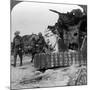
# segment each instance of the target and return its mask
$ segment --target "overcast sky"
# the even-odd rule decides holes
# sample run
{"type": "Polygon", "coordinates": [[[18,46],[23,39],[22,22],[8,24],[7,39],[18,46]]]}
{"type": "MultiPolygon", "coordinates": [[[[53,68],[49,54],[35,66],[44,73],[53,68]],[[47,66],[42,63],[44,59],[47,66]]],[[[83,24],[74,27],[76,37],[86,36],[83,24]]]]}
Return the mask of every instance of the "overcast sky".
{"type": "Polygon", "coordinates": [[[58,18],[58,15],[50,11],[49,10],[49,9],[53,9],[58,11],[60,12],[64,12],[64,13],[68,11],[70,12],[73,9],[80,8],[81,10],[83,9],[76,5],[57,4],[43,3],[27,2],[22,2],[18,4],[13,8],[13,9],[11,13],[11,37],[12,37],[11,40],[12,40],[14,36],[14,32],[18,30],[21,32],[21,36],[27,34],[35,33],[37,34],[39,32],[45,33],[44,32],[48,25],[54,25],[58,18]]]}

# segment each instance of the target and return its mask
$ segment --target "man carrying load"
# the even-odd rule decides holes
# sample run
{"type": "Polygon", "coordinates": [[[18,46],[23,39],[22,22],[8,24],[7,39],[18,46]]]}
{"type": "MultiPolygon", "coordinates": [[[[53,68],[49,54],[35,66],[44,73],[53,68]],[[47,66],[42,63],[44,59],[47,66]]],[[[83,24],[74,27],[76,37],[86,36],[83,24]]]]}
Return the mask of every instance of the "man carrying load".
{"type": "Polygon", "coordinates": [[[13,40],[13,45],[14,57],[14,67],[16,67],[16,63],[17,55],[19,55],[20,59],[20,66],[22,66],[22,47],[23,43],[22,45],[22,39],[20,35],[19,36],[20,32],[18,31],[17,31],[13,34],[15,34],[15,36],[13,40]]]}

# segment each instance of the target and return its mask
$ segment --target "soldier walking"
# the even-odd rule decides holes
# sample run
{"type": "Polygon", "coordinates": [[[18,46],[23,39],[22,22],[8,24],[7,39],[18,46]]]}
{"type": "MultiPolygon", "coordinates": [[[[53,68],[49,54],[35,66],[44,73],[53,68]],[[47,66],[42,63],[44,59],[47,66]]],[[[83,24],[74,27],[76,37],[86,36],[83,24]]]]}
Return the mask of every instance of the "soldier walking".
{"type": "Polygon", "coordinates": [[[13,44],[14,56],[14,67],[16,67],[17,54],[18,56],[19,54],[20,60],[20,66],[22,66],[22,39],[20,35],[19,36],[20,32],[18,31],[17,31],[13,34],[15,34],[15,36],[13,40],[13,44]]]}

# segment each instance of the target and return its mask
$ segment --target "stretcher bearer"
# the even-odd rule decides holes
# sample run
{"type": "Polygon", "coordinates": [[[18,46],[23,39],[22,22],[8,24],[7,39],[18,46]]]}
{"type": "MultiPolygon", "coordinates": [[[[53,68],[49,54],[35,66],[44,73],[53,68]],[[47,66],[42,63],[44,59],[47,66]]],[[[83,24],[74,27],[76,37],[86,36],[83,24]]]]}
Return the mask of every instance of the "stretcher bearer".
{"type": "Polygon", "coordinates": [[[22,66],[22,47],[23,43],[22,45],[22,39],[20,35],[19,36],[20,32],[18,31],[17,31],[13,34],[15,34],[15,36],[13,40],[13,44],[14,56],[14,64],[13,64],[15,68],[16,64],[17,55],[19,55],[20,59],[20,66],[22,66]]]}

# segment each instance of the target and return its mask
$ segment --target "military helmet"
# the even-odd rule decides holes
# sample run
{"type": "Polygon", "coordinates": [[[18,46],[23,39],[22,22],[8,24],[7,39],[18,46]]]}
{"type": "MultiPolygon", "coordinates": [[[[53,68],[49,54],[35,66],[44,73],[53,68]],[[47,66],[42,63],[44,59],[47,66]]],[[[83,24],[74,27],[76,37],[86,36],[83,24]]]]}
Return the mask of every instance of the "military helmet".
{"type": "Polygon", "coordinates": [[[37,34],[40,36],[42,36],[42,33],[40,32],[37,34]]]}
{"type": "Polygon", "coordinates": [[[18,35],[20,34],[20,31],[17,31],[13,34],[18,35]]]}

